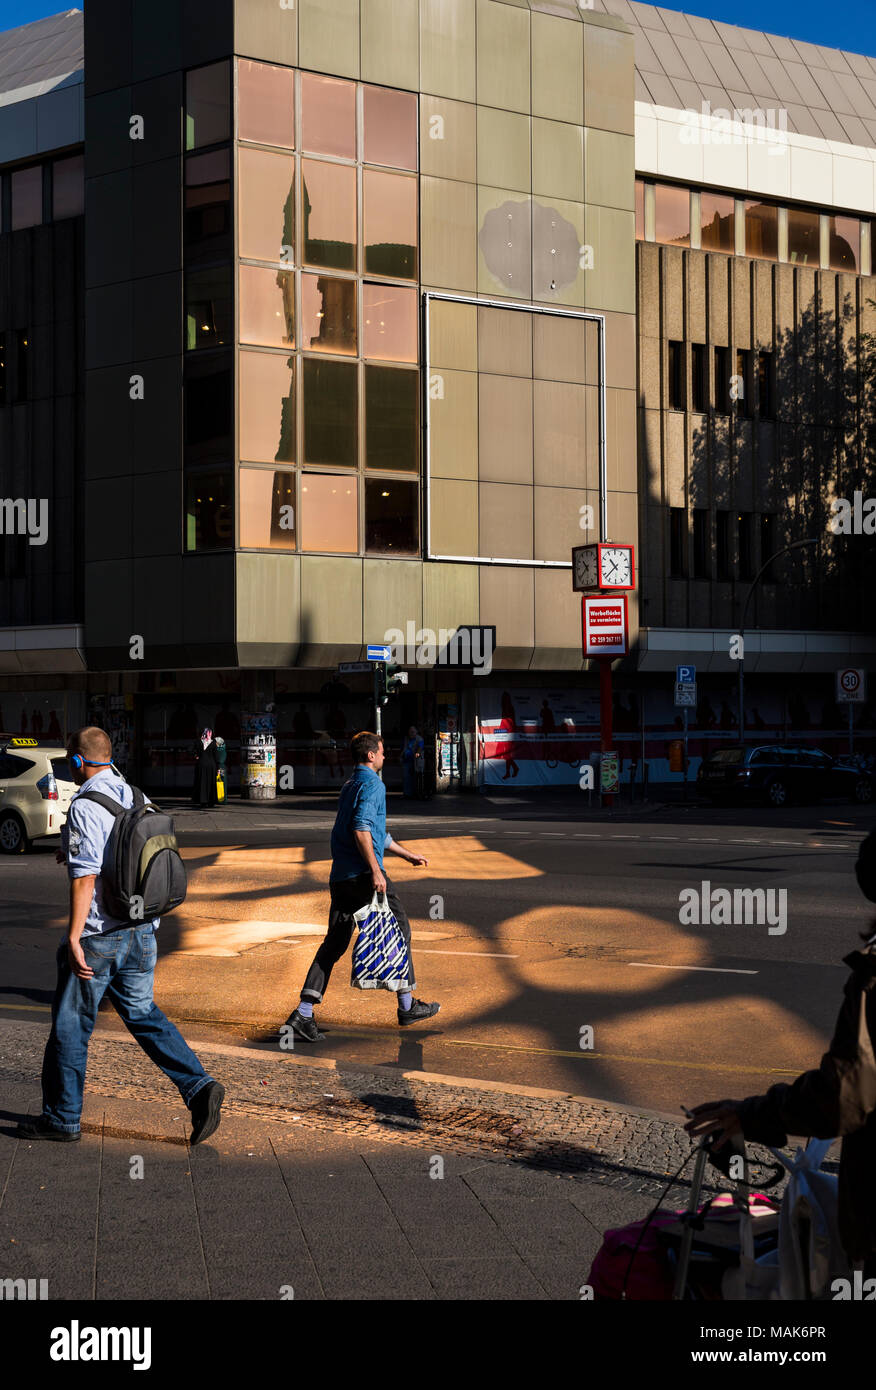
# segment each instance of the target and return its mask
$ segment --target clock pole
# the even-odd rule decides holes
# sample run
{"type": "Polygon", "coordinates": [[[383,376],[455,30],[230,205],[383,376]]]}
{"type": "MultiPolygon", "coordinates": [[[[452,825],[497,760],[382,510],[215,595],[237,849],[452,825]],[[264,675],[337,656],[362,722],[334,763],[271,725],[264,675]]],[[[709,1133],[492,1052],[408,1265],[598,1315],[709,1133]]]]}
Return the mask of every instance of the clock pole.
{"type": "MultiPolygon", "coordinates": [[[[612,693],[612,658],[604,657],[599,659],[600,679],[600,708],[601,750],[602,754],[612,751],[612,740],[613,736],[612,721],[613,708],[612,693]]],[[[613,804],[613,796],[609,793],[602,795],[602,805],[611,810],[613,804]]]]}

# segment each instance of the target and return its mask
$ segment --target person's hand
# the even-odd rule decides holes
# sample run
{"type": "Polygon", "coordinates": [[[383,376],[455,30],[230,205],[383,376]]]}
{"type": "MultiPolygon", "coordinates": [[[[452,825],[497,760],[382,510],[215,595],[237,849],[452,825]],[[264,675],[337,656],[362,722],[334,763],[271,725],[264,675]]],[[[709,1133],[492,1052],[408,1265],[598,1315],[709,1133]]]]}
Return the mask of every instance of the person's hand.
{"type": "Polygon", "coordinates": [[[384,874],[376,867],[372,872],[372,882],[375,893],[386,895],[386,880],[384,874]]]}
{"type": "Polygon", "coordinates": [[[67,946],[68,950],[68,961],[71,969],[77,978],[85,980],[92,978],[94,974],[93,970],[87,965],[80,939],[68,938],[67,946]]]}
{"type": "Polygon", "coordinates": [[[721,1148],[731,1138],[744,1138],[739,1115],[740,1102],[728,1099],[717,1102],[707,1103],[694,1107],[691,1113],[691,1119],[685,1124],[684,1129],[693,1138],[705,1137],[711,1134],[717,1135],[714,1148],[721,1148]]]}
{"type": "Polygon", "coordinates": [[[424,867],[428,865],[428,860],[425,856],[414,854],[409,855],[409,862],[415,866],[422,866],[424,867]]]}

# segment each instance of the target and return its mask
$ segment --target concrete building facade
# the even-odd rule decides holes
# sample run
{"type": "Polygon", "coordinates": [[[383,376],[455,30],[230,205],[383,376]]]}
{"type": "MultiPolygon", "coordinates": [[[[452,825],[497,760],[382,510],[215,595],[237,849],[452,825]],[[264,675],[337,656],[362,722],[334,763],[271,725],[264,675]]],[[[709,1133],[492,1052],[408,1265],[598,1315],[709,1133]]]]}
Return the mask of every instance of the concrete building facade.
{"type": "MultiPolygon", "coordinates": [[[[572,780],[598,740],[597,675],[582,657],[580,597],[571,590],[570,547],[606,538],[636,547],[637,587],[629,597],[630,653],[615,668],[617,735],[627,774],[634,755],[668,776],[666,743],[677,731],[670,693],[676,662],[695,661],[701,674],[700,740],[733,736],[731,637],[750,583],[768,556],[791,541],[816,536],[819,545],[764,574],[748,612],[751,727],[828,743],[838,735],[831,683],[837,665],[869,666],[875,646],[866,595],[873,578],[872,540],[829,532],[832,499],[865,495],[872,475],[873,301],[870,224],[876,209],[876,62],[619,0],[318,0],[191,3],[90,0],[88,8],[10,33],[18,57],[1,106],[0,332],[14,404],[0,410],[4,496],[48,501],[48,545],[6,535],[0,615],[0,708],[10,733],[93,718],[107,722],[139,778],[153,788],[184,785],[195,729],[208,722],[235,744],[241,712],[277,707],[279,761],[295,767],[298,786],[339,780],[345,736],[371,719],[369,677],[337,671],[393,631],[438,637],[468,625],[496,629],[490,673],[410,662],[410,686],[386,708],[393,738],[411,722],[428,727],[440,784],[572,780]],[[84,209],[56,221],[51,198],[71,177],[70,159],[84,161],[84,209]],[[22,396],[22,330],[46,353],[22,396]],[[15,216],[40,168],[42,202],[15,216]]],[[[859,738],[874,724],[868,709],[859,713],[859,738]]]]}

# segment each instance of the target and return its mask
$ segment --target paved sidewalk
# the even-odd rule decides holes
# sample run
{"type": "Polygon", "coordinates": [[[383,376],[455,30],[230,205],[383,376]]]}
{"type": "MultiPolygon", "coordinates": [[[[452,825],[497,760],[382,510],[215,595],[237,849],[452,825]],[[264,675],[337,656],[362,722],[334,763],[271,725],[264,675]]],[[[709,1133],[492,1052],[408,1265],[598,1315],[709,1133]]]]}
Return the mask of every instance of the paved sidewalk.
{"type": "MultiPolygon", "coordinates": [[[[174,1299],[275,1299],[290,1285],[296,1298],[515,1299],[577,1299],[605,1229],[645,1216],[691,1146],[673,1118],[544,1091],[382,1068],[368,1069],[279,1051],[196,1044],[205,1067],[227,1087],[221,1129],[204,1146],[188,1149],[188,1115],[172,1087],[129,1037],[98,1029],[91,1045],[82,1140],[78,1145],[32,1144],[11,1137],[18,1115],[39,1110],[38,1077],[46,1024],[4,1020],[0,1030],[0,1278],[49,1278],[49,1298],[131,1298],[161,1296],[174,1299]]],[[[688,1187],[682,1183],[669,1198],[670,1208],[684,1206],[688,1187]]]]}

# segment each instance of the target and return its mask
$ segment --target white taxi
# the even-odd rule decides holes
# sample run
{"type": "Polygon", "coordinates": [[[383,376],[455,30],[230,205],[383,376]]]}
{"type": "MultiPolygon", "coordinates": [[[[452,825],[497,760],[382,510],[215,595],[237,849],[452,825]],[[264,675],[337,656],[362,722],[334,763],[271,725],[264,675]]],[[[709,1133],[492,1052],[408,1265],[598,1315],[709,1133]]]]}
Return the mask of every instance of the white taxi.
{"type": "Polygon", "coordinates": [[[65,821],[71,799],[77,789],[72,777],[65,749],[61,746],[48,744],[34,738],[0,736],[0,853],[16,854],[28,851],[34,839],[58,836],[65,821]]]}

